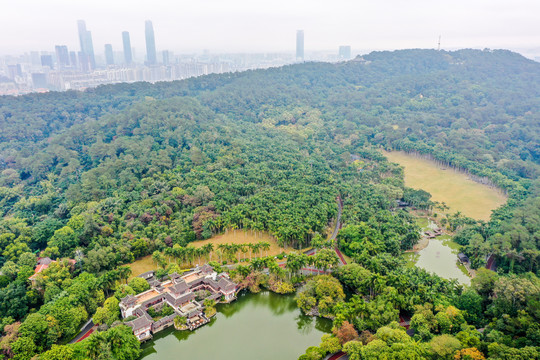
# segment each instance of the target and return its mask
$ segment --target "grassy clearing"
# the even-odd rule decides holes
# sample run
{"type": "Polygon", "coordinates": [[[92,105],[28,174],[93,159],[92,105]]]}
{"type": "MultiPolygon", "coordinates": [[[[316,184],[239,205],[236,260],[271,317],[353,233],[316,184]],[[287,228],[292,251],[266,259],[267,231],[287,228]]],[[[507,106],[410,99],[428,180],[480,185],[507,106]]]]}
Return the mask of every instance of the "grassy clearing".
{"type": "MultiPolygon", "coordinates": [[[[279,246],[275,238],[264,232],[255,232],[239,230],[230,230],[223,234],[215,236],[209,239],[197,241],[190,243],[190,246],[201,247],[209,243],[213,244],[216,251],[218,244],[229,244],[233,243],[238,244],[242,244],[264,242],[268,242],[271,248],[267,251],[262,250],[262,256],[274,256],[283,252],[287,253],[294,251],[292,248],[284,249],[279,246]]],[[[130,279],[145,272],[157,269],[157,265],[152,260],[151,254],[150,256],[143,257],[128,265],[131,268],[132,272],[130,279]]],[[[214,251],[211,255],[210,261],[219,261],[219,258],[214,251]]],[[[244,257],[249,261],[249,251],[245,254],[240,255],[243,260],[244,257]]],[[[181,268],[186,268],[190,266],[190,264],[185,263],[183,264],[179,264],[181,268]]],[[[252,257],[259,257],[261,253],[260,251],[256,253],[252,253],[252,257]]],[[[201,262],[206,262],[206,259],[201,259],[201,262]]],[[[195,259],[195,265],[199,260],[195,259]]],[[[165,256],[166,260],[169,257],[165,256]]]]}
{"type": "Polygon", "coordinates": [[[157,268],[156,264],[152,261],[151,255],[150,255],[143,257],[128,265],[130,268],[132,272],[131,276],[128,278],[130,279],[139,275],[145,272],[153,270],[156,270],[157,268]]]}
{"type": "Polygon", "coordinates": [[[403,152],[384,152],[384,155],[391,161],[399,164],[403,166],[405,170],[405,184],[409,187],[425,190],[432,194],[432,199],[441,202],[445,202],[450,208],[450,212],[460,211],[467,216],[479,220],[489,220],[492,211],[502,205],[506,202],[506,198],[502,193],[495,189],[488,186],[477,183],[472,180],[465,174],[448,169],[445,170],[437,165],[435,162],[409,155],[403,152]]]}
{"type": "MultiPolygon", "coordinates": [[[[209,239],[205,240],[196,241],[190,244],[191,245],[198,248],[210,243],[214,245],[215,250],[219,244],[243,244],[263,242],[267,242],[271,245],[267,255],[277,255],[283,252],[290,252],[280,247],[277,242],[276,239],[267,233],[263,232],[258,232],[247,230],[246,231],[240,230],[230,230],[223,234],[217,235],[209,239]]],[[[266,256],[266,251],[263,250],[261,255],[266,256]]],[[[218,260],[217,256],[211,255],[215,257],[210,260],[218,260]]],[[[260,251],[259,254],[251,254],[254,256],[260,256],[260,251]]],[[[249,251],[246,256],[249,258],[249,251]]]]}

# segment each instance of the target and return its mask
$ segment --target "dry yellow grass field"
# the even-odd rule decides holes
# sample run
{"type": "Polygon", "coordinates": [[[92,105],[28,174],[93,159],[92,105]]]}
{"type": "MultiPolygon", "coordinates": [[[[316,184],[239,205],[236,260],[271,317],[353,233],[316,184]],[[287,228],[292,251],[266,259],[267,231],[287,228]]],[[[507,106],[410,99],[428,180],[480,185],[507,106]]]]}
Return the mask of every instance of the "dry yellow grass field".
{"type": "MultiPolygon", "coordinates": [[[[199,247],[203,246],[208,243],[212,243],[216,251],[219,244],[229,244],[233,243],[238,244],[242,244],[264,242],[268,242],[270,246],[269,252],[262,250],[262,256],[270,255],[269,256],[277,255],[283,252],[287,253],[294,250],[292,249],[284,249],[280,247],[272,236],[265,232],[261,232],[257,233],[249,231],[235,230],[230,230],[223,234],[217,235],[209,239],[197,241],[190,243],[190,246],[199,247]]],[[[157,265],[152,261],[152,257],[150,256],[143,257],[128,265],[131,268],[132,272],[130,279],[143,273],[148,271],[157,269],[157,265]]],[[[218,257],[214,251],[210,260],[219,261],[218,257]]],[[[260,251],[256,253],[252,253],[253,258],[261,255],[260,251]]],[[[248,260],[249,258],[249,251],[245,255],[248,260]]],[[[181,266],[186,267],[189,265],[187,264],[181,264],[181,266]]],[[[242,259],[244,256],[242,253],[242,259]]]]}
{"type": "Polygon", "coordinates": [[[446,203],[450,208],[449,212],[461,211],[466,216],[479,220],[489,220],[492,211],[505,203],[507,199],[501,192],[496,189],[478,183],[472,180],[465,174],[449,169],[444,170],[432,161],[395,151],[396,152],[383,152],[388,159],[403,166],[405,171],[405,182],[406,186],[427,191],[431,194],[433,200],[446,203]]]}
{"type": "MultiPolygon", "coordinates": [[[[268,251],[268,255],[277,255],[284,251],[287,252],[277,244],[277,240],[266,232],[252,232],[249,230],[245,231],[241,230],[230,230],[223,234],[217,235],[209,239],[192,242],[190,245],[198,248],[212,242],[216,251],[218,244],[242,244],[263,242],[267,242],[271,245],[268,251]]],[[[263,250],[262,253],[265,257],[267,252],[263,250]]],[[[213,254],[214,258],[210,260],[217,260],[217,257],[213,254]]],[[[260,251],[259,254],[253,254],[253,256],[260,256],[260,251]]],[[[249,258],[249,251],[247,255],[249,258]]]]}
{"type": "Polygon", "coordinates": [[[152,261],[151,255],[150,255],[143,257],[128,265],[131,269],[132,273],[129,278],[130,279],[150,270],[155,270],[157,269],[157,265],[152,261]]]}

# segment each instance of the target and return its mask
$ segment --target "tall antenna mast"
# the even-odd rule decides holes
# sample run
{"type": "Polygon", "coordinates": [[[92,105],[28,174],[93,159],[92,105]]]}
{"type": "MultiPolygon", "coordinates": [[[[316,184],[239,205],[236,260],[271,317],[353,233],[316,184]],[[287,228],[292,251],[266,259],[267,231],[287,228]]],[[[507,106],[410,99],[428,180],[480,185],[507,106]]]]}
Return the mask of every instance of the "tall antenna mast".
{"type": "Polygon", "coordinates": [[[438,49],[436,50],[440,51],[441,39],[441,35],[439,35],[438,45],[438,49]]]}

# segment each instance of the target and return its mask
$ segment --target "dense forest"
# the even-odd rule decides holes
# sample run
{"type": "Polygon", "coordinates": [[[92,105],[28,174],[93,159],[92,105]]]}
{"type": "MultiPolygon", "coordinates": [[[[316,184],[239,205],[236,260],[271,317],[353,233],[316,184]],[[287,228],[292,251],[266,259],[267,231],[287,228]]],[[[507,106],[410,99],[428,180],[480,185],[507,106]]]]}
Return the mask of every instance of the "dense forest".
{"type": "MultiPolygon", "coordinates": [[[[538,279],[540,249],[540,65],[509,51],[456,51],[407,50],[392,52],[375,52],[342,64],[306,63],[271,69],[200,77],[179,82],[119,84],[78,92],[52,93],[0,98],[0,304],[1,356],[27,360],[40,353],[40,359],[137,359],[139,346],[127,327],[118,324],[118,314],[109,314],[108,329],[74,345],[65,345],[91,315],[111,310],[106,300],[125,294],[120,283],[129,276],[124,266],[140,257],[205,239],[231,228],[270,232],[283,247],[304,248],[321,238],[336,215],[336,197],[343,199],[343,227],[338,237],[338,247],[355,261],[333,273],[338,284],[324,278],[311,287],[345,288],[352,298],[318,299],[315,291],[302,293],[303,309],[324,303],[325,315],[334,318],[335,337],[356,359],[371,359],[376,351],[388,357],[433,358],[476,356],[474,350],[495,359],[538,357],[540,341],[540,283],[538,279]],[[508,193],[508,203],[495,211],[487,224],[457,216],[449,218],[457,241],[479,271],[471,288],[405,266],[399,256],[419,240],[419,230],[410,211],[396,207],[397,199],[432,206],[428,194],[404,187],[402,168],[385,160],[379,148],[411,151],[467,172],[476,179],[508,193]],[[415,339],[405,338],[393,324],[401,313],[412,314],[415,339]],[[60,260],[30,283],[38,255],[60,260]],[[497,273],[481,269],[490,255],[498,264],[497,273]],[[343,332],[362,334],[348,339],[343,332]],[[66,259],[76,259],[73,267],[66,259]]],[[[304,356],[315,359],[324,351],[314,348],[304,356]]],[[[237,270],[240,281],[250,277],[248,269],[237,270]]],[[[294,255],[288,270],[295,272],[294,255]]],[[[276,267],[274,276],[284,276],[276,267]]]]}

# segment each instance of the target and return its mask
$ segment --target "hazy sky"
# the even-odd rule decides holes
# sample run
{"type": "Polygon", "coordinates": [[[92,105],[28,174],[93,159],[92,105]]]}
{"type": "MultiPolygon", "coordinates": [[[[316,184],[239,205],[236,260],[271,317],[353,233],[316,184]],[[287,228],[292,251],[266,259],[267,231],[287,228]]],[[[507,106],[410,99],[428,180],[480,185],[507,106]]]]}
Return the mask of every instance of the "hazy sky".
{"type": "Polygon", "coordinates": [[[436,48],[438,36],[442,35],[442,48],[486,47],[491,48],[540,48],[540,0],[324,0],[131,0],[0,0],[0,54],[16,54],[31,50],[54,51],[54,44],[68,45],[70,50],[79,50],[76,20],[83,18],[92,34],[96,54],[102,55],[104,43],[111,43],[115,51],[121,51],[121,31],[130,31],[132,45],[140,56],[144,51],[144,20],[153,20],[157,50],[169,49],[179,53],[207,49],[213,52],[236,52],[293,51],[295,47],[295,33],[297,29],[305,30],[305,50],[333,50],[346,43],[358,50],[414,48],[436,48]]]}

